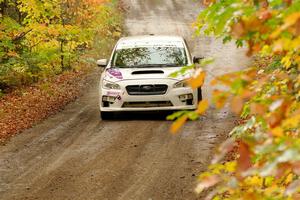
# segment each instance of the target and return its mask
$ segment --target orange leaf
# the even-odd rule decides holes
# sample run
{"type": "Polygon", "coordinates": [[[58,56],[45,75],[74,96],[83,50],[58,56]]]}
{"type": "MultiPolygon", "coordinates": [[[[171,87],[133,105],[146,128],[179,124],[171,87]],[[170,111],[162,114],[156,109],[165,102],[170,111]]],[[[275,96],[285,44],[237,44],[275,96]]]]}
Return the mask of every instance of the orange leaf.
{"type": "Polygon", "coordinates": [[[205,6],[209,6],[211,4],[215,2],[215,0],[203,0],[202,4],[205,6]]]}
{"type": "Polygon", "coordinates": [[[188,80],[188,84],[194,89],[201,87],[203,85],[206,75],[206,73],[202,71],[199,75],[194,78],[194,77],[188,80]]]}
{"type": "Polygon", "coordinates": [[[254,52],[255,53],[260,51],[261,49],[261,45],[258,43],[254,43],[256,44],[252,44],[254,45],[250,48],[252,48],[252,52],[254,52]]]}
{"type": "Polygon", "coordinates": [[[242,22],[238,22],[238,23],[233,24],[232,28],[231,26],[232,34],[235,38],[239,38],[245,35],[246,33],[244,25],[242,22]]]}
{"type": "Polygon", "coordinates": [[[283,29],[284,29],[293,25],[298,21],[299,18],[300,20],[300,12],[296,12],[288,16],[285,20],[285,22],[282,28],[283,29]]]}
{"type": "Polygon", "coordinates": [[[300,175],[300,161],[295,161],[297,162],[294,162],[292,166],[293,168],[293,172],[298,175],[300,175]]]}
{"type": "Polygon", "coordinates": [[[255,92],[248,90],[244,90],[241,95],[242,98],[247,100],[251,100],[249,99],[252,98],[255,94],[255,92]]]}
{"type": "Polygon", "coordinates": [[[218,81],[217,79],[213,79],[210,84],[212,85],[210,86],[213,86],[217,85],[218,81]]]}
{"type": "Polygon", "coordinates": [[[173,134],[177,133],[179,130],[184,124],[187,120],[189,118],[185,115],[181,117],[176,120],[172,125],[170,129],[170,132],[173,134]]]}
{"type": "Polygon", "coordinates": [[[213,93],[213,97],[216,108],[219,109],[223,108],[229,95],[228,92],[223,92],[219,90],[214,90],[213,93]]]}
{"type": "Polygon", "coordinates": [[[199,102],[198,107],[196,112],[198,112],[196,113],[200,115],[203,114],[208,108],[209,104],[208,100],[203,100],[199,102]]]}
{"type": "Polygon", "coordinates": [[[288,170],[292,168],[291,164],[287,163],[279,163],[277,168],[276,171],[276,175],[275,177],[279,179],[283,177],[286,173],[288,170]]]}
{"type": "Polygon", "coordinates": [[[281,123],[282,119],[282,115],[276,112],[277,113],[272,113],[268,119],[267,120],[267,121],[271,128],[275,127],[281,123]]]}
{"type": "Polygon", "coordinates": [[[231,104],[231,109],[234,113],[239,114],[241,113],[244,105],[244,101],[243,98],[239,97],[241,96],[236,96],[232,99],[231,104]]]}
{"type": "Polygon", "coordinates": [[[262,22],[261,21],[258,17],[253,15],[253,16],[250,17],[244,20],[244,26],[248,33],[248,31],[257,31],[263,28],[262,26],[262,22]]]}
{"type": "Polygon", "coordinates": [[[239,156],[239,157],[237,161],[237,170],[240,175],[242,173],[251,167],[252,166],[251,159],[251,152],[249,147],[246,143],[242,142],[239,145],[239,150],[238,148],[239,156]]]}
{"type": "Polygon", "coordinates": [[[267,110],[266,106],[263,105],[258,103],[251,103],[250,106],[251,114],[254,115],[258,114],[259,115],[263,115],[265,114],[267,110]]]}
{"type": "Polygon", "coordinates": [[[271,18],[272,17],[272,13],[268,10],[263,9],[263,11],[262,9],[259,13],[259,19],[263,21],[265,21],[271,18]]]}

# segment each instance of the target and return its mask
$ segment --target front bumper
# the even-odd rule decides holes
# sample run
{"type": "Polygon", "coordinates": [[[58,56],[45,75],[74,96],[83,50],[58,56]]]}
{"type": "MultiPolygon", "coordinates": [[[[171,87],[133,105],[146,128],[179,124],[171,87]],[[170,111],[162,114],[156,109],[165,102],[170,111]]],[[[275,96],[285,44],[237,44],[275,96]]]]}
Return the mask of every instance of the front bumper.
{"type": "Polygon", "coordinates": [[[193,90],[187,87],[177,88],[173,88],[173,85],[178,81],[173,79],[152,79],[148,80],[130,80],[122,81],[118,82],[121,88],[120,90],[112,90],[104,89],[100,84],[100,97],[99,101],[101,111],[108,112],[131,111],[147,111],[170,110],[189,110],[196,109],[198,96],[197,95],[197,90],[193,90]],[[169,86],[165,94],[159,95],[129,95],[126,89],[126,86],[131,85],[147,85],[150,84],[165,84],[169,86]]]}

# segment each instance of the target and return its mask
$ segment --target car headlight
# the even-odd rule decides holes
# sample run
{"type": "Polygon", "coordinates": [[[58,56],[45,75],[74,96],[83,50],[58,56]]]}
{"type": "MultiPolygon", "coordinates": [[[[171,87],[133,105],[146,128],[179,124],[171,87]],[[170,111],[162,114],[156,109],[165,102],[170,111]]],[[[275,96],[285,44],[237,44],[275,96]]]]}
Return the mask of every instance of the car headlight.
{"type": "Polygon", "coordinates": [[[111,82],[106,80],[103,80],[102,85],[103,88],[106,89],[120,89],[120,86],[116,83],[111,82]]]}
{"type": "Polygon", "coordinates": [[[173,87],[175,88],[188,87],[189,86],[186,80],[181,80],[183,81],[180,81],[176,83],[175,83],[173,87]]]}

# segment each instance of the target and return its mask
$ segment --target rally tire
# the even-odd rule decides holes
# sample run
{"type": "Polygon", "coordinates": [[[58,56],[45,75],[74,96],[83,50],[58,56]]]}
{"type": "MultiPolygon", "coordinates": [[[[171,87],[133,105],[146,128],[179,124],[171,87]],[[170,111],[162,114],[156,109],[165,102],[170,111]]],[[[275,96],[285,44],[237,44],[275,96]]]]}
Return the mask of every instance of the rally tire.
{"type": "Polygon", "coordinates": [[[202,101],[202,88],[198,88],[197,91],[198,98],[198,102],[202,101]]]}

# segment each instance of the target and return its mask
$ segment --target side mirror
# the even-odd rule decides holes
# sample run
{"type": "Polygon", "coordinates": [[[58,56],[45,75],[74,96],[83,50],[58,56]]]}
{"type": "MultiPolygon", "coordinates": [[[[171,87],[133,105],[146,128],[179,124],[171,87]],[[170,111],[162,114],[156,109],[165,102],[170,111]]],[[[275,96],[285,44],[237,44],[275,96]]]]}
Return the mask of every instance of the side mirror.
{"type": "Polygon", "coordinates": [[[108,64],[108,60],[106,59],[99,59],[101,60],[97,60],[97,62],[96,62],[99,67],[106,67],[108,64]]]}
{"type": "Polygon", "coordinates": [[[200,63],[203,58],[204,60],[204,57],[198,57],[194,56],[193,59],[193,63],[195,63],[199,64],[200,63]]]}

